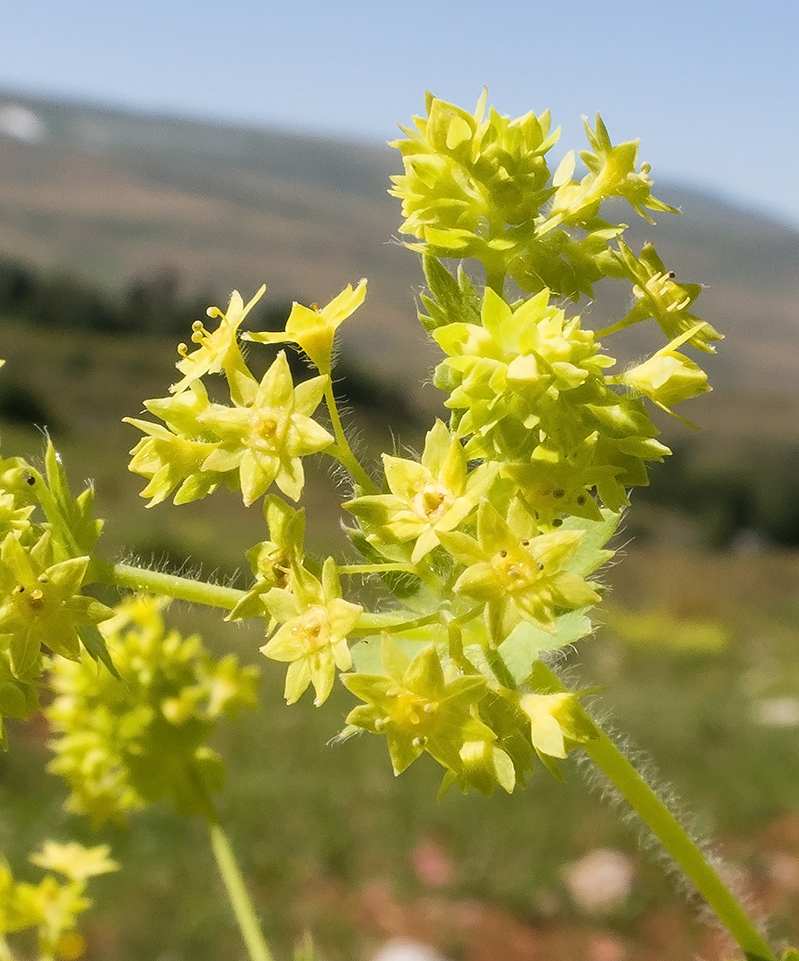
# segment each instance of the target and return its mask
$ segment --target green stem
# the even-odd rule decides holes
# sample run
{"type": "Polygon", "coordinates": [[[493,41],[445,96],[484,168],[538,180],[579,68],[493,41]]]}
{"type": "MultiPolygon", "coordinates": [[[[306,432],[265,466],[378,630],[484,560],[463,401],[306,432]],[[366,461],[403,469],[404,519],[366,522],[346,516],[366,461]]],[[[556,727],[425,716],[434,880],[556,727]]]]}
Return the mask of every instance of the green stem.
{"type": "Polygon", "coordinates": [[[212,607],[232,610],[245,595],[243,591],[175,575],[120,563],[114,564],[94,561],[91,573],[94,581],[114,585],[118,587],[147,592],[212,607]]]}
{"type": "Polygon", "coordinates": [[[471,662],[466,655],[463,647],[462,626],[460,617],[448,622],[447,626],[448,632],[448,642],[450,654],[453,660],[465,674],[474,674],[479,673],[477,669],[471,662]]]}
{"type": "Polygon", "coordinates": [[[397,633],[402,633],[440,622],[440,616],[439,612],[408,620],[394,614],[386,614],[365,612],[360,617],[355,628],[351,630],[350,635],[369,635],[385,631],[392,634],[397,633]]]}
{"type": "Polygon", "coordinates": [[[409,563],[386,563],[384,564],[364,564],[342,565],[338,566],[337,570],[340,575],[356,575],[395,572],[415,573],[415,566],[409,563]]]}
{"type": "Polygon", "coordinates": [[[608,336],[612,334],[620,331],[630,326],[630,322],[625,319],[627,318],[623,318],[613,324],[594,332],[594,337],[597,339],[608,336]]]}
{"type": "MultiPolygon", "coordinates": [[[[743,950],[748,961],[777,961],[776,957],[740,904],[705,857],[698,846],[628,759],[602,730],[593,722],[599,737],[582,745],[587,754],[630,805],[696,887],[708,905],[743,950]]],[[[567,690],[554,673],[546,669],[556,690],[563,691],[567,690]]]]}
{"type": "Polygon", "coordinates": [[[498,681],[504,686],[512,690],[516,689],[517,683],[498,650],[489,646],[485,652],[487,661],[498,681]]]}
{"type": "Polygon", "coordinates": [[[328,448],[325,452],[336,458],[348,471],[355,482],[363,489],[371,493],[376,493],[377,489],[365,470],[352,452],[342,425],[336,402],[331,380],[328,378],[328,384],[324,394],[336,441],[335,447],[328,448]]]}
{"type": "Polygon", "coordinates": [[[236,859],[226,834],[217,821],[209,820],[208,825],[212,847],[220,873],[250,957],[251,961],[274,961],[263,936],[252,901],[248,893],[236,859]]]}
{"type": "Polygon", "coordinates": [[[486,285],[489,287],[502,298],[504,299],[505,270],[501,268],[495,269],[490,269],[486,266],[486,285]]]}

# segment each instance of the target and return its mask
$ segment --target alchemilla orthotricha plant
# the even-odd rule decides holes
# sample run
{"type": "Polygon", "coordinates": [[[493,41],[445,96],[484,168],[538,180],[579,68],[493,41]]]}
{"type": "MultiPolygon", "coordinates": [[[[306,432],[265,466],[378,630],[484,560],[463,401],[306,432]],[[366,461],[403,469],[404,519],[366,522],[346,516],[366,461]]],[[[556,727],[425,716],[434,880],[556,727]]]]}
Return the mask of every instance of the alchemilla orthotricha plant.
{"type": "MultiPolygon", "coordinates": [[[[194,502],[225,485],[263,513],[266,535],[247,552],[253,580],[246,591],[106,561],[95,551],[102,523],[93,518],[91,488],[73,498],[59,457],[50,445],[42,474],[18,456],[0,462],[0,651],[0,715],[21,720],[38,711],[41,689],[52,690],[45,711],[51,727],[52,769],[70,784],[69,806],[102,825],[167,795],[182,812],[205,816],[217,858],[252,959],[270,958],[214,807],[221,762],[205,743],[218,720],[255,703],[255,671],[230,656],[215,661],[197,637],[183,638],[164,624],[164,598],[179,598],[228,610],[228,619],[261,618],[266,628],[261,654],[285,666],[285,699],[326,701],[338,677],[355,698],[341,736],[364,730],[384,738],[397,775],[426,752],[442,767],[441,790],[516,791],[540,763],[553,773],[571,752],[584,751],[655,832],[750,960],[776,961],[777,956],[673,816],[548,665],[547,653],[572,645],[591,632],[590,612],[602,596],[596,573],[613,553],[608,546],[631,488],[647,484],[649,465],[668,454],[650,417],[653,406],[668,411],[710,389],[697,359],[721,336],[692,312],[701,287],[673,275],[649,243],[637,252],[624,241],[625,224],[607,219],[606,201],[625,200],[633,216],[675,211],[652,195],[648,165],[637,166],[637,143],[613,144],[601,119],[588,125],[580,177],[573,152],[551,169],[548,157],[558,138],[547,113],[512,120],[486,107],[484,94],[473,114],[428,95],[426,114],[396,142],[405,166],[389,191],[402,201],[402,233],[422,258],[427,285],[418,317],[442,354],[432,381],[445,394],[449,418],[432,424],[419,457],[384,454],[380,465],[360,463],[349,443],[332,388],[336,331],[365,301],[366,281],[347,287],[325,307],[295,305],[282,333],[240,331],[263,288],[246,304],[235,291],[226,310],[209,309],[209,327],[195,323],[191,347],[179,345],[178,378],[164,397],[144,402],[151,419],[129,419],[144,434],[133,450],[129,469],[144,477],[149,504],[194,502]],[[348,471],[351,491],[342,505],[352,550],[349,559],[313,557],[305,545],[304,457],[322,454],[348,471]],[[589,328],[579,309],[610,278],[630,284],[633,307],[603,331],[589,328]],[[632,368],[616,363],[614,342],[639,322],[660,327],[663,346],[632,368]],[[283,345],[262,379],[249,369],[241,341],[283,345]],[[300,351],[314,367],[314,377],[295,384],[285,351],[300,351]],[[131,590],[113,610],[90,596],[94,583],[131,590]]],[[[66,884],[49,876],[37,887],[0,874],[0,933],[37,930],[39,958],[77,958],[82,946],[75,925],[87,877],[114,868],[106,850],[47,844],[34,863],[66,876],[66,884]]],[[[3,937],[0,960],[20,957],[3,937]]]]}

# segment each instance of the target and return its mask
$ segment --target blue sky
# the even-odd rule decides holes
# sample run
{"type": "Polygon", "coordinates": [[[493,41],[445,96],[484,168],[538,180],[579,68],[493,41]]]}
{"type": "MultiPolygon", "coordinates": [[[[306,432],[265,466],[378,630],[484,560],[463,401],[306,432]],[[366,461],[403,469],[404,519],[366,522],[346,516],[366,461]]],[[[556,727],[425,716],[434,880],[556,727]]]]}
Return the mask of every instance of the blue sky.
{"type": "Polygon", "coordinates": [[[89,100],[156,112],[269,125],[377,142],[393,138],[398,123],[422,111],[424,89],[471,109],[485,84],[499,112],[514,115],[549,107],[563,129],[563,150],[583,146],[580,117],[600,111],[614,140],[641,138],[641,159],[652,163],[652,176],[698,185],[799,228],[799,179],[793,171],[799,149],[799,17],[788,0],[674,0],[670,3],[513,0],[492,2],[416,0],[384,4],[376,0],[284,0],[280,4],[258,0],[139,0],[135,3],[106,0],[6,0],[0,37],[0,88],[89,100]]]}

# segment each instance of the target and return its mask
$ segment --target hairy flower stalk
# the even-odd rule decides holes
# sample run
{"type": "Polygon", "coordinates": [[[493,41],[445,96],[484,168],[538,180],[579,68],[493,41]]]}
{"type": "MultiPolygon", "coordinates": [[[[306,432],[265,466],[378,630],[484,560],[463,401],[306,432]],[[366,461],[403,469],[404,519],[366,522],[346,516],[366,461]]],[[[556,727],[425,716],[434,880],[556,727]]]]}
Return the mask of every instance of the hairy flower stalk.
{"type": "Polygon", "coordinates": [[[270,958],[210,797],[219,782],[219,760],[205,742],[218,718],[254,702],[254,669],[208,655],[197,638],[183,638],[165,627],[161,603],[133,596],[112,611],[86,593],[96,583],[224,608],[231,620],[262,618],[266,633],[259,653],[286,666],[284,696],[291,705],[312,687],[315,705],[327,701],[338,677],[357,700],[338,739],[363,731],[385,738],[396,775],[426,753],[442,768],[441,789],[515,792],[539,766],[558,776],[570,753],[585,750],[663,843],[751,961],[778,959],[687,834],[581,705],[585,691],[568,691],[546,665],[548,652],[570,649],[592,633],[591,611],[604,595],[600,572],[631,488],[648,484],[650,466],[669,454],[652,419],[652,409],[687,421],[675,408],[709,390],[705,372],[688,351],[712,352],[721,335],[692,312],[702,285],[678,280],[649,243],[634,252],[605,202],[624,201],[635,216],[677,213],[653,195],[649,164],[638,164],[638,142],[613,143],[601,117],[589,125],[581,175],[572,151],[550,168],[549,155],[559,140],[548,113],[503,117],[481,97],[473,114],[428,94],[425,110],[396,142],[404,167],[389,191],[403,202],[401,232],[422,258],[427,287],[420,299],[419,319],[441,356],[432,376],[449,416],[429,429],[421,454],[388,452],[376,466],[357,459],[333,392],[338,329],[366,299],[366,281],[348,286],[325,306],[294,304],[283,331],[240,330],[265,290],[246,303],[238,293],[192,328],[193,349],[179,345],[178,378],[164,397],[144,402],[154,420],[126,419],[144,435],[131,452],[130,470],[145,478],[148,506],[199,500],[226,486],[248,507],[261,500],[265,530],[246,554],[252,578],[244,590],[103,560],[94,551],[102,524],[93,518],[91,489],[73,499],[55,450],[49,448],[44,477],[18,459],[0,460],[0,717],[24,718],[34,710],[44,668],[57,695],[47,710],[54,731],[52,768],[68,779],[71,807],[102,823],[166,795],[184,812],[205,815],[218,863],[253,961],[270,958]],[[350,474],[351,490],[342,504],[353,558],[316,558],[306,544],[306,509],[292,506],[304,493],[306,456],[328,457],[350,474]],[[608,279],[628,283],[632,309],[597,331],[579,310],[608,279]],[[614,338],[638,323],[650,323],[664,344],[627,369],[617,364],[614,338]],[[261,378],[251,372],[241,343],[285,345],[261,378]],[[316,370],[311,378],[295,385],[285,350],[298,349],[316,370]]]}

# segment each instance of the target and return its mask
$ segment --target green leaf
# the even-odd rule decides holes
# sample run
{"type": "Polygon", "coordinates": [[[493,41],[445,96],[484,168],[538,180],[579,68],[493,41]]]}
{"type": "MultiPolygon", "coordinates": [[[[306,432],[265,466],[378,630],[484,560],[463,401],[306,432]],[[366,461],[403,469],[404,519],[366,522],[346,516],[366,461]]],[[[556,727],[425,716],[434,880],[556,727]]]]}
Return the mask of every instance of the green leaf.
{"type": "Polygon", "coordinates": [[[499,647],[499,652],[517,684],[521,685],[529,677],[535,663],[542,652],[558,649],[574,643],[591,632],[592,628],[590,620],[586,615],[585,610],[570,611],[555,618],[555,633],[546,632],[529,621],[521,621],[499,647]]]}

